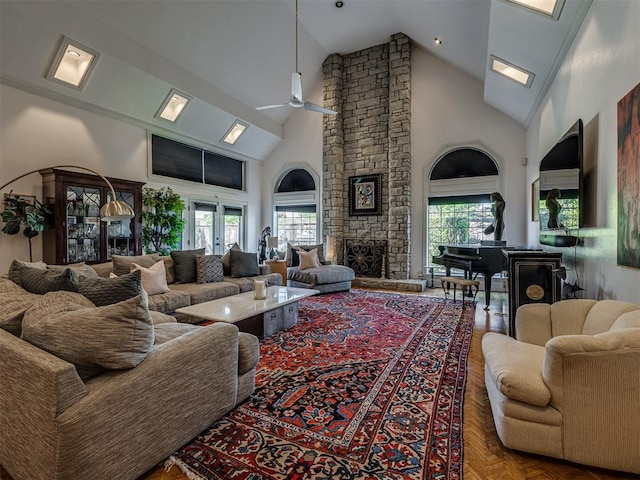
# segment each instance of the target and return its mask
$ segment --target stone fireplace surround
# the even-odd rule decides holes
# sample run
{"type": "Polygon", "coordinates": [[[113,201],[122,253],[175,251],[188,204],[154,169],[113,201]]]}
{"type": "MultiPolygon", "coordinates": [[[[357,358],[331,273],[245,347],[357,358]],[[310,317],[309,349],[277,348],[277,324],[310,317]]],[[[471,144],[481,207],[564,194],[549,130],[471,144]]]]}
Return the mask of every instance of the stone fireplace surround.
{"type": "Polygon", "coordinates": [[[384,261],[376,260],[381,267],[381,275],[390,279],[408,279],[410,270],[410,186],[411,156],[410,65],[411,55],[410,39],[399,32],[391,37],[390,42],[346,55],[332,54],[323,63],[323,84],[324,106],[340,113],[334,116],[325,115],[323,121],[323,161],[322,218],[324,235],[335,235],[339,264],[346,264],[347,240],[355,239],[362,243],[375,241],[385,245],[384,261]],[[380,173],[382,181],[382,215],[348,216],[348,177],[380,173]]]}

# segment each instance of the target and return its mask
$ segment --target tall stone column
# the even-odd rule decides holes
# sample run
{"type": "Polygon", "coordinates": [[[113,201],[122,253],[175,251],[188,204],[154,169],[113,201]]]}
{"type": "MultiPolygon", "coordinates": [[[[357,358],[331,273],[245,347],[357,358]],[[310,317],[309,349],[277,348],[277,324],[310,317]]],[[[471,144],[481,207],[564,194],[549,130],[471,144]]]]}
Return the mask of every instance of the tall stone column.
{"type": "Polygon", "coordinates": [[[337,263],[343,264],[344,219],[347,208],[345,202],[346,196],[344,174],[343,106],[343,57],[338,54],[332,54],[323,61],[323,97],[325,107],[337,111],[339,115],[323,115],[323,167],[322,210],[322,226],[324,235],[335,235],[336,241],[337,263]]]}
{"type": "Polygon", "coordinates": [[[389,131],[388,167],[389,195],[387,251],[388,261],[388,276],[392,279],[408,279],[410,272],[410,250],[411,146],[411,105],[410,72],[411,50],[409,38],[401,32],[392,36],[389,46],[389,131]]]}

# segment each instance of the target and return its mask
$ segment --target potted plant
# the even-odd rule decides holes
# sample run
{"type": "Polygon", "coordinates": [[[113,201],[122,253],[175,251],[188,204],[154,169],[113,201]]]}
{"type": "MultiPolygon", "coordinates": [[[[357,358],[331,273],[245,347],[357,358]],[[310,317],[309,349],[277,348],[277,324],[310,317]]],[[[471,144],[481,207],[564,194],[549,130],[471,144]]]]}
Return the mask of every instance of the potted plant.
{"type": "Polygon", "coordinates": [[[5,197],[5,210],[0,215],[5,224],[1,231],[10,235],[15,235],[19,233],[22,228],[23,235],[29,240],[29,261],[33,262],[32,251],[32,242],[30,240],[49,227],[48,216],[51,215],[51,211],[36,199],[28,200],[17,195],[10,194],[5,197]]]}
{"type": "Polygon", "coordinates": [[[144,209],[142,213],[143,221],[142,235],[144,248],[146,253],[156,252],[162,255],[168,255],[171,250],[178,247],[185,224],[182,214],[186,204],[179,195],[173,192],[170,187],[163,187],[159,189],[144,188],[142,199],[144,209]]]}

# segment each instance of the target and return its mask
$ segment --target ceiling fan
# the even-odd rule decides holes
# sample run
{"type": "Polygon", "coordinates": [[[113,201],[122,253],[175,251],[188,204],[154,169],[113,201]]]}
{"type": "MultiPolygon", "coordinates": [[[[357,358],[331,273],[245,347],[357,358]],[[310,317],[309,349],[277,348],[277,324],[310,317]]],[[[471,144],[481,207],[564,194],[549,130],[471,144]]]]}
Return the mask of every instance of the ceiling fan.
{"type": "Polygon", "coordinates": [[[336,116],[337,112],[323,107],[308,101],[304,101],[302,97],[301,74],[298,68],[298,0],[295,0],[295,69],[296,71],[292,73],[291,90],[292,98],[286,103],[282,104],[268,105],[256,107],[257,110],[264,110],[286,106],[297,108],[303,108],[312,111],[336,116]]]}

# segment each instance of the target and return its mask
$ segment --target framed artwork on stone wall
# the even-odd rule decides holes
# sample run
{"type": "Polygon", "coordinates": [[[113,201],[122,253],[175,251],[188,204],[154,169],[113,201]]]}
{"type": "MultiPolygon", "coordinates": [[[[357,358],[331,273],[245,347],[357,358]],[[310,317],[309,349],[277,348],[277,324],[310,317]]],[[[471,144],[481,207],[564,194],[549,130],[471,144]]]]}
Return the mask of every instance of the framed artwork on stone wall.
{"type": "Polygon", "coordinates": [[[349,216],[368,215],[380,215],[382,211],[381,204],[381,174],[370,174],[372,175],[354,176],[349,177],[349,216]]]}
{"type": "Polygon", "coordinates": [[[638,84],[624,97],[617,104],[618,136],[618,208],[617,265],[640,268],[640,128],[640,84],[638,84]]]}

